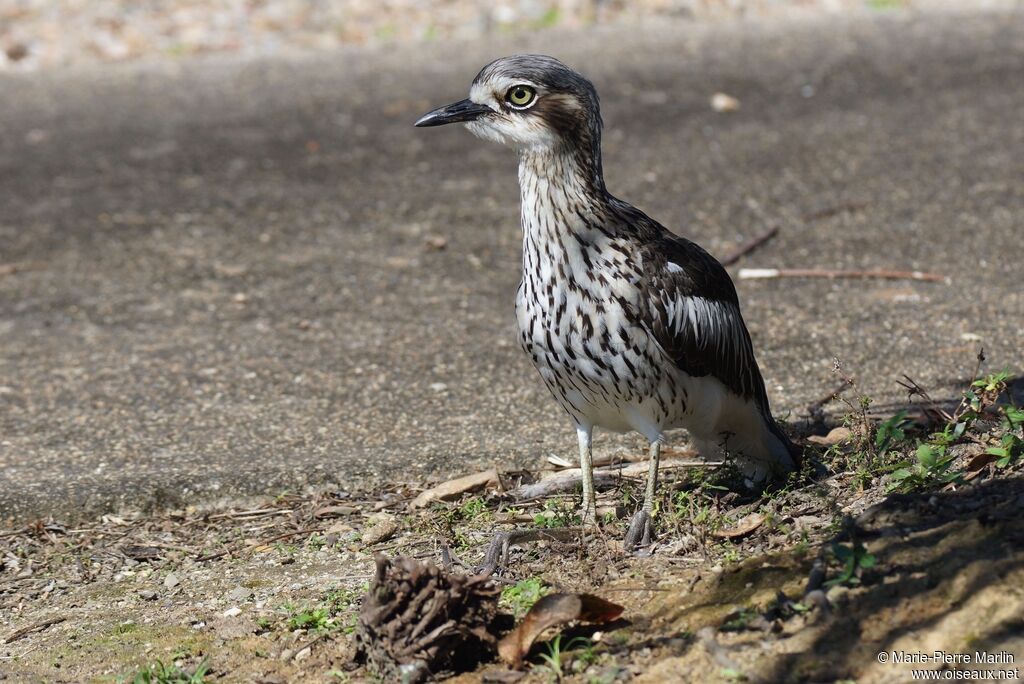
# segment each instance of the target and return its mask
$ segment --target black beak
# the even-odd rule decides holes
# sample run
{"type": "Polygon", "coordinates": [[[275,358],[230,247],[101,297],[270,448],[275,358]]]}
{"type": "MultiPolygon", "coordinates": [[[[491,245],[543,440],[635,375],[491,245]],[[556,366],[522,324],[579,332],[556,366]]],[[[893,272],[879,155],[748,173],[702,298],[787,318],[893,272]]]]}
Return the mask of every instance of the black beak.
{"type": "Polygon", "coordinates": [[[475,103],[468,99],[464,100],[436,109],[424,115],[415,122],[415,127],[429,127],[461,122],[468,122],[476,120],[483,115],[493,111],[490,107],[475,103]]]}

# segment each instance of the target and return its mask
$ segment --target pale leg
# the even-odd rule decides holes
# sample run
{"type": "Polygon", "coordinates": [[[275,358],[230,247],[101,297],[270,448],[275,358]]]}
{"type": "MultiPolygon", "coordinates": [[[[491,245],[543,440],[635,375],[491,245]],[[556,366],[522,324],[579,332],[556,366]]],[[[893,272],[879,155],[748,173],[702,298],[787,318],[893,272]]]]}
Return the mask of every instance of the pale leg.
{"type": "Polygon", "coordinates": [[[582,515],[584,527],[596,524],[596,502],[593,472],[592,449],[592,427],[586,426],[577,426],[577,431],[580,454],[580,465],[582,473],[582,486],[583,492],[582,515]]]}
{"type": "Polygon", "coordinates": [[[658,477],[658,471],[660,459],[660,454],[661,440],[656,440],[650,444],[649,455],[649,468],[646,491],[643,506],[643,510],[649,515],[653,513],[653,507],[656,493],[658,477]]]}

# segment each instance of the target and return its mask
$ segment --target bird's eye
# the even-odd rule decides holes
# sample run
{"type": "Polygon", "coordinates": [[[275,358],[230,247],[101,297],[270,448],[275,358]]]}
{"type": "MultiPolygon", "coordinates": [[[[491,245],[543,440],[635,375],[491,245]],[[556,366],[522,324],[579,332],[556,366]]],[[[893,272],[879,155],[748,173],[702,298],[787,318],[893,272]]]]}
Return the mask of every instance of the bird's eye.
{"type": "Polygon", "coordinates": [[[517,109],[525,109],[532,105],[536,98],[536,92],[532,87],[525,85],[516,85],[509,89],[506,95],[506,100],[509,105],[517,109]]]}

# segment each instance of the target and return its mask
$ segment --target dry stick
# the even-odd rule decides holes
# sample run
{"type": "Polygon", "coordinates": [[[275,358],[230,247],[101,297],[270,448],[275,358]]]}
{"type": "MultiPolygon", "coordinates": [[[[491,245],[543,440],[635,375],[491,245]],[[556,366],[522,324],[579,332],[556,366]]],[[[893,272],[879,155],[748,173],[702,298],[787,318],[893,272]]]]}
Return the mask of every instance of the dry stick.
{"type": "Polygon", "coordinates": [[[243,511],[222,513],[210,516],[208,520],[216,520],[226,518],[255,518],[276,515],[290,514],[293,510],[289,509],[273,508],[271,509],[256,509],[243,511]]]}
{"type": "Polygon", "coordinates": [[[157,549],[178,551],[190,554],[196,554],[196,551],[182,546],[158,542],[140,542],[131,546],[146,548],[153,548],[157,549]]]}
{"type": "Polygon", "coordinates": [[[824,406],[839,398],[839,397],[850,385],[844,380],[836,389],[814,401],[807,405],[807,410],[808,414],[815,421],[824,421],[824,406]]]}
{"type": "Polygon", "coordinates": [[[741,279],[776,279],[781,278],[874,279],[911,280],[945,283],[949,284],[949,279],[944,275],[918,271],[864,270],[845,270],[817,269],[757,268],[759,269],[740,269],[738,276],[741,279]]]}
{"type": "Polygon", "coordinates": [[[66,617],[61,616],[49,619],[17,630],[6,637],[2,643],[9,644],[22,638],[34,632],[41,631],[51,626],[66,621],[66,617]]]}
{"type": "Polygon", "coordinates": [[[840,213],[856,211],[865,207],[867,203],[859,202],[847,202],[828,207],[804,214],[801,218],[805,221],[813,221],[831,217],[840,213]]]}
{"type": "MultiPolygon", "coordinates": [[[[321,527],[317,528],[309,528],[280,534],[265,540],[260,540],[247,546],[250,548],[254,548],[290,537],[305,534],[310,534],[322,532],[324,528],[321,527]]],[[[243,550],[240,548],[234,548],[211,554],[197,557],[194,562],[202,562],[217,559],[222,557],[243,550]]]]}
{"type": "Polygon", "coordinates": [[[584,531],[579,527],[565,527],[567,528],[514,530],[497,532],[485,554],[484,563],[475,574],[488,577],[504,564],[508,554],[509,547],[515,544],[542,540],[569,541],[578,537],[584,531]]]}
{"type": "MultiPolygon", "coordinates": [[[[333,635],[329,632],[324,632],[312,640],[296,652],[293,658],[297,657],[299,653],[307,649],[311,652],[313,646],[328,637],[333,635]]],[[[365,576],[370,578],[370,575],[365,576]]]]}
{"type": "MultiPolygon", "coordinates": [[[[541,498],[555,494],[576,489],[582,483],[582,471],[577,468],[564,471],[535,483],[520,486],[508,493],[515,501],[526,501],[541,498]]],[[[612,484],[625,477],[638,477],[646,474],[649,469],[649,462],[641,462],[615,467],[595,469],[593,473],[595,486],[603,486],[612,484]]],[[[719,461],[711,461],[676,459],[667,459],[660,464],[659,472],[677,468],[700,467],[713,467],[723,464],[719,461]]]]}
{"type": "Polygon", "coordinates": [[[916,395],[925,401],[925,405],[918,405],[928,420],[936,423],[942,420],[949,422],[955,422],[954,417],[942,408],[929,394],[929,393],[907,374],[902,373],[904,380],[896,380],[897,384],[908,390],[908,401],[916,395]]]}
{"type": "Polygon", "coordinates": [[[719,261],[724,266],[728,266],[734,264],[747,254],[753,251],[777,235],[779,231],[779,226],[775,225],[770,227],[766,230],[743,243],[729,255],[719,261]]]}

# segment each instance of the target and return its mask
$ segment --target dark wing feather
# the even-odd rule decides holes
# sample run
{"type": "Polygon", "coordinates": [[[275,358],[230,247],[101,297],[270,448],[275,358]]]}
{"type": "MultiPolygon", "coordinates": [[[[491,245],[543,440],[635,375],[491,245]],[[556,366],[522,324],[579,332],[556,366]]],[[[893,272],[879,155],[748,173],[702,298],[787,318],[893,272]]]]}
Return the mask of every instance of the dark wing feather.
{"type": "Polygon", "coordinates": [[[789,440],[772,417],[764,382],[754,356],[751,340],[741,314],[735,287],[726,269],[699,245],[673,234],[638,210],[624,202],[612,200],[622,221],[639,241],[643,264],[641,282],[641,301],[647,305],[641,316],[644,324],[676,366],[691,376],[712,376],[743,398],[753,401],[763,416],[768,427],[789,451],[798,467],[801,460],[801,450],[789,440]]]}
{"type": "Polygon", "coordinates": [[[762,412],[770,419],[770,412],[764,382],[756,362],[750,337],[741,315],[734,285],[726,270],[717,260],[696,244],[667,232],[644,244],[643,300],[647,302],[646,323],[654,337],[678,367],[692,376],[713,376],[742,397],[754,400],[762,412]]]}

